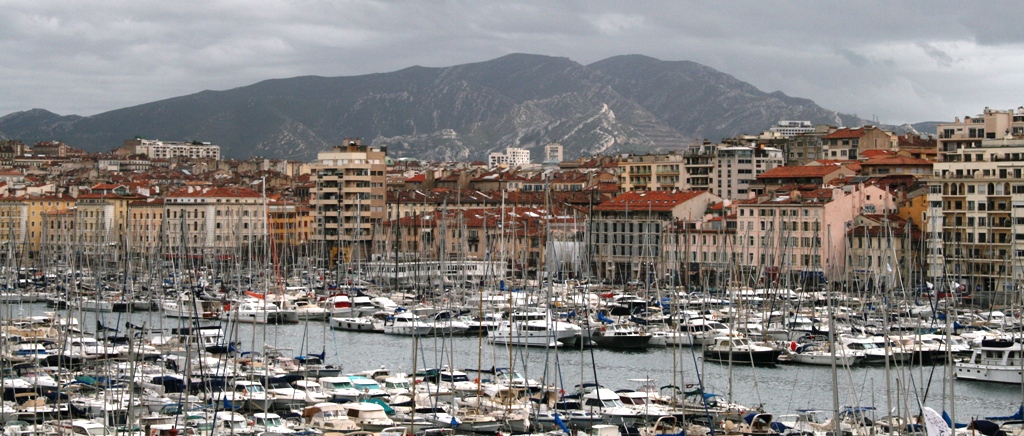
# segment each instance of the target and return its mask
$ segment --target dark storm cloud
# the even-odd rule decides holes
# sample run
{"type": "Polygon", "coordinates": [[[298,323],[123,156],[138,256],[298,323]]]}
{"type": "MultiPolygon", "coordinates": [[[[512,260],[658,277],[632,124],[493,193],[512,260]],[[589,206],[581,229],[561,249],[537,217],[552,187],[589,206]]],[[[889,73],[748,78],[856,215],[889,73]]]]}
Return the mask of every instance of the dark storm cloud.
{"type": "Polygon", "coordinates": [[[278,2],[222,1],[192,2],[0,2],[0,114],[37,107],[86,115],[208,89],[227,89],[267,79],[305,75],[337,76],[392,71],[414,65],[437,67],[488,60],[514,51],[561,56],[586,64],[614,55],[638,53],[666,60],[692,60],[720,70],[763,89],[813,99],[824,107],[890,122],[948,119],[980,111],[983,107],[1008,108],[1021,105],[1014,99],[1024,55],[1024,28],[1015,23],[1019,5],[1009,2],[984,4],[917,2],[595,2],[589,1],[537,2],[354,2],[300,1],[278,2]]]}

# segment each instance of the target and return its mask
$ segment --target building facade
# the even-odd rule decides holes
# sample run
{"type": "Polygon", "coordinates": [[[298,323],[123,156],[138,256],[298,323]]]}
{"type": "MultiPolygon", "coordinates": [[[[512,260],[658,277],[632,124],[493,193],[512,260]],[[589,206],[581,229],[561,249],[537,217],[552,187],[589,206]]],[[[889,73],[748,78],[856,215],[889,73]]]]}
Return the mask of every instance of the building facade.
{"type": "Polygon", "coordinates": [[[563,158],[563,145],[556,143],[552,143],[545,146],[544,151],[544,163],[558,163],[562,162],[563,158]]]}
{"type": "Polygon", "coordinates": [[[679,192],[651,191],[632,191],[621,194],[594,207],[591,228],[591,237],[593,270],[600,278],[622,283],[636,280],[647,281],[661,278],[669,268],[664,265],[664,239],[672,224],[679,221],[699,221],[704,217],[709,207],[722,199],[707,191],[685,191],[679,192]]]}
{"type": "Polygon", "coordinates": [[[717,196],[728,199],[738,199],[747,198],[751,192],[751,185],[755,185],[756,177],[769,170],[784,165],[784,159],[782,150],[770,147],[753,146],[721,146],[717,148],[716,171],[716,182],[712,190],[717,196]]]}
{"type": "Polygon", "coordinates": [[[196,141],[188,142],[178,142],[154,140],[138,138],[124,141],[125,148],[131,150],[131,154],[136,154],[145,155],[153,159],[168,159],[181,157],[195,159],[212,159],[219,160],[221,156],[220,146],[205,142],[196,141]]]}
{"type": "Polygon", "coordinates": [[[933,163],[933,178],[927,181],[929,189],[927,214],[924,226],[928,242],[929,277],[953,277],[972,290],[1004,292],[1014,291],[1024,276],[1024,196],[1024,139],[982,139],[987,133],[976,131],[973,136],[962,141],[955,141],[955,136],[943,133],[948,126],[939,126],[940,142],[945,139],[946,152],[940,152],[944,161],[933,163]]]}
{"type": "Polygon", "coordinates": [[[210,188],[188,187],[171,192],[164,197],[163,232],[164,251],[167,258],[201,258],[207,262],[227,260],[239,255],[247,255],[255,251],[255,255],[263,255],[261,243],[267,240],[266,199],[259,192],[246,188],[210,188]]]}
{"type": "Polygon", "coordinates": [[[779,136],[786,137],[790,137],[805,133],[813,132],[815,129],[810,121],[781,120],[779,123],[769,128],[769,132],[777,133],[779,136]]]}
{"type": "Polygon", "coordinates": [[[312,181],[316,184],[311,190],[312,198],[310,204],[314,211],[315,223],[314,240],[326,242],[334,248],[332,256],[337,260],[346,261],[369,258],[372,253],[372,242],[385,217],[386,185],[386,153],[380,149],[361,144],[360,139],[345,139],[344,144],[318,154],[317,164],[313,165],[312,181]]]}
{"type": "Polygon", "coordinates": [[[678,152],[674,151],[663,154],[640,155],[632,154],[618,162],[618,180],[621,192],[638,191],[706,190],[712,188],[716,161],[715,146],[707,144],[688,147],[678,152]]]}
{"type": "Polygon", "coordinates": [[[857,160],[867,150],[876,150],[897,151],[897,136],[891,133],[872,126],[867,126],[855,129],[847,128],[841,128],[822,136],[822,150],[824,159],[845,160],[857,160]]]}
{"type": "Polygon", "coordinates": [[[504,153],[491,153],[488,157],[488,166],[492,168],[498,166],[506,166],[511,168],[525,166],[530,164],[530,152],[528,149],[513,147],[508,147],[504,153]]]}

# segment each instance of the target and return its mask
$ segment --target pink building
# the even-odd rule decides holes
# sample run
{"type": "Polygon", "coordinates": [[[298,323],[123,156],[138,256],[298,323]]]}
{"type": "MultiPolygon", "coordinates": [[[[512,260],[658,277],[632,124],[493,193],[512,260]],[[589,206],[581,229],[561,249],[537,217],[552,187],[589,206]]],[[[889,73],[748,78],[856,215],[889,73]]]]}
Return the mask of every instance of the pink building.
{"type": "Polygon", "coordinates": [[[877,186],[860,184],[852,184],[836,187],[827,186],[816,189],[775,192],[735,206],[737,225],[730,261],[749,277],[758,277],[758,284],[766,285],[777,280],[780,286],[805,287],[813,283],[804,279],[822,276],[832,280],[842,278],[846,272],[846,235],[849,226],[858,214],[892,212],[896,209],[892,194],[877,186]]]}

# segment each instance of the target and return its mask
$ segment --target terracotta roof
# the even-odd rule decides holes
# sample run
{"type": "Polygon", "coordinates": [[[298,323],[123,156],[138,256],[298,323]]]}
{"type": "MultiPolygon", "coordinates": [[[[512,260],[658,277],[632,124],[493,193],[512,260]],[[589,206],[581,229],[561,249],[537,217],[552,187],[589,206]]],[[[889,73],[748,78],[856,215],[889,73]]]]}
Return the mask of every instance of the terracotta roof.
{"type": "Polygon", "coordinates": [[[914,165],[931,166],[933,163],[927,160],[903,156],[886,156],[884,157],[874,158],[861,163],[861,165],[866,166],[893,165],[914,165]]]}
{"type": "Polygon", "coordinates": [[[624,193],[602,203],[594,208],[595,211],[614,211],[637,210],[645,210],[657,212],[663,212],[670,211],[677,206],[701,195],[707,191],[681,191],[677,192],[655,191],[632,191],[624,193]]]}
{"type": "Polygon", "coordinates": [[[842,128],[823,136],[823,139],[854,139],[859,138],[864,135],[864,128],[851,129],[847,128],[842,128]]]}
{"type": "Polygon", "coordinates": [[[190,193],[188,188],[184,188],[173,191],[166,196],[168,198],[209,198],[222,197],[259,198],[263,195],[251,189],[236,187],[224,187],[222,188],[193,188],[190,193]]]}
{"type": "Polygon", "coordinates": [[[859,157],[862,157],[868,159],[887,156],[896,154],[890,151],[879,149],[868,149],[870,150],[865,150],[861,153],[859,157]]]}
{"type": "Polygon", "coordinates": [[[776,167],[761,174],[756,177],[758,179],[776,179],[799,178],[811,178],[824,177],[835,172],[840,170],[841,166],[835,165],[810,165],[806,166],[786,166],[776,167]]]}
{"type": "Polygon", "coordinates": [[[80,193],[77,198],[80,199],[138,199],[145,198],[140,195],[136,195],[132,194],[124,196],[121,196],[117,194],[90,193],[80,193]]]}
{"type": "Polygon", "coordinates": [[[571,216],[561,215],[556,210],[548,211],[544,208],[522,207],[517,208],[509,207],[504,208],[504,221],[502,217],[502,210],[499,206],[489,208],[474,208],[462,210],[437,210],[384,222],[384,226],[389,227],[393,226],[397,223],[402,227],[415,227],[424,228],[439,227],[442,222],[453,223],[458,223],[468,228],[490,228],[497,232],[500,224],[503,220],[507,228],[515,228],[516,235],[523,235],[523,230],[528,227],[537,232],[535,235],[543,234],[542,222],[563,223],[570,223],[575,221],[571,216]]]}
{"type": "Polygon", "coordinates": [[[405,182],[408,183],[421,183],[425,182],[426,178],[424,173],[420,173],[406,179],[405,182]]]}

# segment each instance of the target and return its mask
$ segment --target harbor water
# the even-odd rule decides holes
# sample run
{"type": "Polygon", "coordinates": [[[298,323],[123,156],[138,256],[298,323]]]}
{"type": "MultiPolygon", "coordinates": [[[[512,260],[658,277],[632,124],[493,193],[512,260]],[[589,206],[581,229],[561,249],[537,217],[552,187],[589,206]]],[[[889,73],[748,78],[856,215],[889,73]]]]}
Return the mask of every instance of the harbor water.
{"type": "MultiPolygon", "coordinates": [[[[311,321],[288,325],[243,324],[230,330],[232,341],[240,343],[240,351],[263,351],[272,347],[287,355],[325,352],[325,363],[342,367],[343,372],[356,372],[384,366],[393,371],[411,373],[413,369],[414,344],[417,345],[415,370],[448,366],[456,369],[506,367],[512,366],[523,376],[571,392],[579,383],[596,381],[612,389],[635,388],[637,383],[631,379],[655,379],[658,386],[675,385],[691,390],[702,384],[704,391],[749,407],[759,407],[776,415],[792,413],[799,409],[833,410],[832,370],[826,366],[801,366],[789,364],[754,368],[740,364],[729,365],[702,361],[700,350],[687,347],[653,347],[643,351],[615,351],[603,349],[531,348],[494,345],[476,336],[436,337],[413,337],[331,330],[324,322],[311,321]]],[[[942,364],[919,366],[892,365],[887,372],[883,366],[858,366],[837,369],[840,406],[874,406],[876,418],[886,415],[887,398],[896,415],[917,415],[920,403],[938,410],[949,410],[948,368],[942,364]],[[886,394],[887,374],[890,394],[886,394]]],[[[968,422],[973,418],[1014,414],[1022,403],[1022,386],[958,381],[953,384],[957,422],[968,422]]],[[[95,332],[97,319],[106,327],[118,326],[122,335],[127,322],[159,331],[188,326],[188,321],[164,317],[161,312],[115,313],[74,312],[60,311],[63,315],[77,317],[84,332],[95,332]]],[[[55,311],[41,303],[4,305],[3,317],[18,318],[55,311]]]]}

